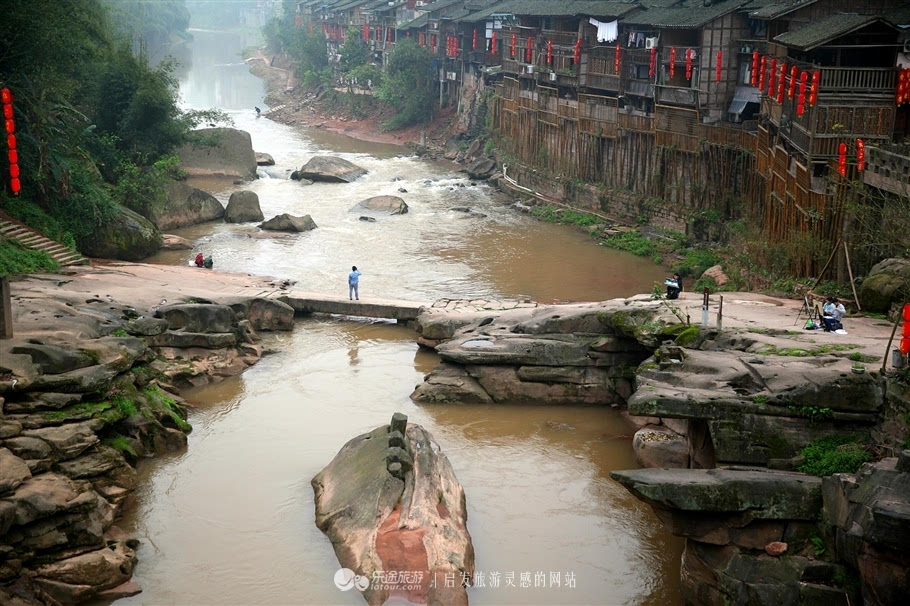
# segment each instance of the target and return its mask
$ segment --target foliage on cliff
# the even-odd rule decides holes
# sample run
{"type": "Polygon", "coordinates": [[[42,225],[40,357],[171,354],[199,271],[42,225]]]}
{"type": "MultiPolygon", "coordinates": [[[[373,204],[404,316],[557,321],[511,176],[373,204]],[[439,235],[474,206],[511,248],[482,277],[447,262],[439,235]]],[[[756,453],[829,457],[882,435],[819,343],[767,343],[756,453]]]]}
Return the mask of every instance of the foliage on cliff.
{"type": "Polygon", "coordinates": [[[425,48],[420,48],[411,38],[398,41],[389,55],[386,71],[377,95],[383,102],[395,108],[396,112],[382,127],[387,130],[393,130],[428,121],[433,117],[435,105],[435,77],[432,54],[425,48]]]}
{"type": "MultiPolygon", "coordinates": [[[[123,203],[135,208],[145,203],[135,198],[136,189],[121,186],[124,175],[139,181],[146,175],[154,176],[156,165],[186,139],[188,132],[202,121],[218,120],[218,112],[186,112],[179,109],[172,62],[150,67],[142,56],[134,56],[130,41],[116,32],[125,30],[112,19],[108,4],[95,0],[37,0],[8,4],[0,21],[0,83],[13,92],[22,194],[12,205],[9,197],[0,197],[5,211],[62,242],[81,244],[123,203]]],[[[179,16],[163,27],[169,32],[185,23],[179,16]]],[[[117,7],[121,24],[131,8],[117,7]]],[[[153,185],[152,199],[163,184],[159,181],[153,185]]],[[[164,8],[145,8],[149,15],[164,8]]],[[[138,24],[139,32],[153,23],[138,24]]]]}
{"type": "Polygon", "coordinates": [[[0,276],[49,271],[53,272],[59,269],[59,265],[45,252],[28,249],[10,240],[0,239],[0,276]]]}

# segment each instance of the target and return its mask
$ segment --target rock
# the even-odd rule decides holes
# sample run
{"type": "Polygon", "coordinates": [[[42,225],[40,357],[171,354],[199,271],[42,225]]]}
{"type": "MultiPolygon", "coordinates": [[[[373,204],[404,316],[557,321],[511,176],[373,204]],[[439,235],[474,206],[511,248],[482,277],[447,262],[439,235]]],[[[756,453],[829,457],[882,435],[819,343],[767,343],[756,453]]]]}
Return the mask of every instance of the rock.
{"type": "Polygon", "coordinates": [[[162,234],[162,249],[167,250],[192,250],[192,243],[187,239],[171,234],[162,234]]]}
{"type": "Polygon", "coordinates": [[[472,577],[474,570],[474,551],[466,525],[465,495],[447,459],[429,433],[418,425],[407,425],[402,434],[402,422],[382,426],[345,444],[330,464],[312,480],[316,504],[316,524],[331,540],[340,564],[369,579],[377,572],[417,572],[422,578],[398,591],[368,585],[363,594],[369,605],[383,604],[394,593],[413,603],[467,605],[467,596],[461,583],[444,583],[445,575],[472,577]]]}
{"type": "Polygon", "coordinates": [[[199,129],[191,133],[195,141],[186,144],[178,150],[181,167],[189,176],[214,176],[238,178],[244,180],[252,180],[256,178],[256,160],[249,133],[232,128],[222,127],[199,129]]]}
{"type": "Polygon", "coordinates": [[[766,545],[764,549],[767,554],[773,557],[778,557],[782,555],[787,552],[788,548],[788,544],[784,542],[775,541],[766,545]]]}
{"type": "Polygon", "coordinates": [[[309,179],[313,181],[349,183],[366,174],[366,170],[344,159],[333,156],[315,156],[296,172],[299,179],[309,179]]]}
{"type": "Polygon", "coordinates": [[[135,552],[124,544],[118,543],[113,549],[105,547],[100,549],[49,563],[35,569],[35,582],[57,600],[66,603],[80,601],[101,590],[117,587],[128,581],[137,560],[135,552]],[[83,587],[89,587],[87,592],[83,587]]]}
{"type": "Polygon", "coordinates": [[[127,323],[126,329],[129,334],[139,336],[155,336],[163,333],[168,327],[168,323],[166,319],[144,316],[129,320],[127,323]]]}
{"type": "Polygon", "coordinates": [[[270,154],[262,152],[254,152],[255,159],[258,166],[272,166],[276,163],[273,158],[270,154]]]}
{"type": "Polygon", "coordinates": [[[482,386],[459,365],[442,363],[437,366],[424,382],[417,386],[411,397],[412,401],[424,403],[492,403],[492,399],[482,386]]]}
{"type": "Polygon", "coordinates": [[[377,219],[373,217],[365,216],[360,216],[359,219],[360,221],[369,222],[377,222],[377,219]]]}
{"type": "Polygon", "coordinates": [[[494,160],[487,158],[480,158],[467,165],[464,169],[471,179],[482,180],[488,179],[496,170],[496,163],[494,160]]]}
{"type": "Polygon", "coordinates": [[[312,230],[317,227],[310,215],[299,216],[295,216],[286,213],[276,216],[258,226],[262,229],[276,231],[295,232],[300,232],[312,230]]]}
{"type": "Polygon", "coordinates": [[[891,258],[882,261],[874,266],[860,286],[859,293],[860,302],[864,311],[882,313],[889,313],[893,304],[903,304],[910,299],[910,259],[891,258]]]}
{"type": "Polygon", "coordinates": [[[458,212],[468,213],[472,212],[472,208],[465,206],[456,206],[450,208],[451,211],[458,212]]]}
{"type": "Polygon", "coordinates": [[[636,432],[633,438],[633,449],[636,461],[644,468],[687,468],[689,464],[688,443],[684,437],[663,427],[647,426],[636,432]]]}
{"type": "Polygon", "coordinates": [[[170,330],[182,329],[187,332],[200,333],[231,333],[237,325],[237,319],[234,311],[228,305],[208,304],[178,304],[158,308],[155,315],[166,320],[170,330]]]}
{"type": "Polygon", "coordinates": [[[445,143],[444,154],[445,159],[454,160],[460,152],[460,145],[458,140],[454,137],[448,137],[445,143]]]}
{"type": "MultiPolygon", "coordinates": [[[[12,505],[12,523],[16,526],[23,526],[30,523],[59,513],[71,511],[87,511],[97,504],[97,496],[93,491],[81,492],[78,484],[61,475],[50,473],[44,473],[25,480],[11,495],[4,496],[3,502],[12,505]]],[[[0,536],[6,531],[0,526],[0,536]]]]}
{"type": "Polygon", "coordinates": [[[17,488],[26,480],[32,476],[28,466],[25,461],[15,455],[9,450],[5,448],[0,448],[0,496],[13,491],[17,488]]]}
{"type": "Polygon", "coordinates": [[[74,458],[91,446],[97,444],[99,440],[95,432],[96,422],[92,421],[78,423],[72,423],[54,427],[46,427],[23,431],[23,437],[38,438],[50,445],[57,460],[66,460],[74,458]]]}
{"type": "Polygon", "coordinates": [[[112,601],[136,595],[142,592],[142,588],[135,581],[127,581],[113,588],[104,590],[97,593],[95,597],[100,600],[108,601],[112,601]]]}
{"type": "Polygon", "coordinates": [[[400,189],[399,187],[397,191],[400,193],[408,193],[408,190],[402,187],[400,189]]]}
{"type": "Polygon", "coordinates": [[[41,345],[28,343],[11,348],[11,353],[28,355],[38,367],[40,372],[44,374],[59,374],[90,366],[94,363],[93,357],[84,351],[68,349],[52,345],[41,345]]]}
{"type": "Polygon", "coordinates": [[[264,217],[260,208],[258,196],[256,193],[248,190],[241,190],[231,194],[224,216],[225,221],[231,223],[239,223],[257,221],[262,221],[264,217]]]}
{"type": "Polygon", "coordinates": [[[128,464],[118,451],[106,446],[98,445],[92,451],[70,460],[59,463],[55,469],[60,473],[72,479],[81,479],[93,477],[108,473],[114,469],[128,464]]]}
{"type": "Polygon", "coordinates": [[[702,469],[643,469],[611,472],[610,476],[639,498],[654,505],[674,510],[705,512],[748,512],[753,519],[813,520],[821,508],[821,479],[803,474],[754,470],[702,469]]]}
{"type": "Polygon", "coordinates": [[[149,338],[149,343],[154,347],[191,348],[218,349],[232,347],[237,344],[237,336],[232,333],[198,333],[182,331],[169,331],[160,335],[149,338]]]}
{"type": "Polygon", "coordinates": [[[722,287],[730,280],[723,270],[721,265],[715,265],[707,269],[702,273],[701,278],[704,279],[709,278],[713,280],[718,287],[722,287]]]}
{"type": "Polygon", "coordinates": [[[53,451],[49,445],[44,441],[38,438],[23,436],[19,436],[5,440],[4,445],[18,457],[25,461],[32,473],[36,473],[48,470],[53,462],[53,451]]]}
{"type": "Polygon", "coordinates": [[[401,198],[394,196],[377,196],[362,201],[350,209],[350,212],[358,213],[363,212],[373,212],[391,215],[399,215],[408,213],[408,205],[401,198]]]}
{"type": "Polygon", "coordinates": [[[94,257],[134,261],[138,261],[153,255],[161,248],[161,235],[156,226],[143,216],[123,206],[117,206],[113,216],[96,226],[91,235],[79,240],[79,249],[83,254],[94,257]]]}
{"type": "Polygon", "coordinates": [[[465,155],[466,159],[474,159],[480,152],[485,144],[485,141],[481,139],[475,139],[466,150],[465,155]]]}
{"type": "Polygon", "coordinates": [[[257,298],[231,306],[236,311],[241,311],[254,329],[258,331],[288,331],[294,329],[294,308],[282,301],[274,299],[257,298]]]}
{"type": "Polygon", "coordinates": [[[164,205],[151,211],[148,217],[161,230],[172,229],[220,219],[224,214],[224,207],[214,196],[200,189],[191,186],[181,181],[174,181],[167,186],[167,198],[164,205]]]}

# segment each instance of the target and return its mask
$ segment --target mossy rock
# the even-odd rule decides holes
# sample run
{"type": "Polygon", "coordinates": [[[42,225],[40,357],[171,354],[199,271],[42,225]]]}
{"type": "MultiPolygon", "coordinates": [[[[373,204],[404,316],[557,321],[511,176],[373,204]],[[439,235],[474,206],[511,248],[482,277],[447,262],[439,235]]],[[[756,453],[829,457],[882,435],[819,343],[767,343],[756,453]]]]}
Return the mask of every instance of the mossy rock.
{"type": "Polygon", "coordinates": [[[884,260],[873,267],[868,276],[863,282],[859,291],[859,297],[864,311],[880,313],[888,313],[892,305],[910,301],[910,260],[893,258],[884,260]]]}
{"type": "Polygon", "coordinates": [[[118,205],[116,214],[95,229],[91,237],[80,243],[80,251],[88,256],[131,261],[139,261],[157,253],[161,246],[161,235],[157,227],[146,218],[133,211],[118,205]]]}

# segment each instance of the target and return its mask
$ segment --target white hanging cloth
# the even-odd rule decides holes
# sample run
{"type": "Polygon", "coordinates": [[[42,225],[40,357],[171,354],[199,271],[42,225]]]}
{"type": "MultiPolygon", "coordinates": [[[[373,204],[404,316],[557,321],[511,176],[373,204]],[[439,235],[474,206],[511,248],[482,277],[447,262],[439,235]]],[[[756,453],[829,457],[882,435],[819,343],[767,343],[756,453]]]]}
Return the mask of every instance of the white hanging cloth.
{"type": "Polygon", "coordinates": [[[598,42],[614,42],[618,37],[618,21],[616,20],[609,22],[602,22],[590,17],[589,22],[597,28],[597,38],[598,42]]]}

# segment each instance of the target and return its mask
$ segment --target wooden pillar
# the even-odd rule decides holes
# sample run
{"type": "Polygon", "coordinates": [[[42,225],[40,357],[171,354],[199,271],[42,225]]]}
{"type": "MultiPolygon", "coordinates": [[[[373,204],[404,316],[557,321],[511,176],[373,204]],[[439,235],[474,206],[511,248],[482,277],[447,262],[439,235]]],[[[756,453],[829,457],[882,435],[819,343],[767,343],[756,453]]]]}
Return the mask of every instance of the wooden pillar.
{"type": "Polygon", "coordinates": [[[12,319],[13,313],[11,299],[11,291],[8,277],[4,276],[0,278],[0,339],[11,339],[13,336],[13,326],[12,319]]]}

